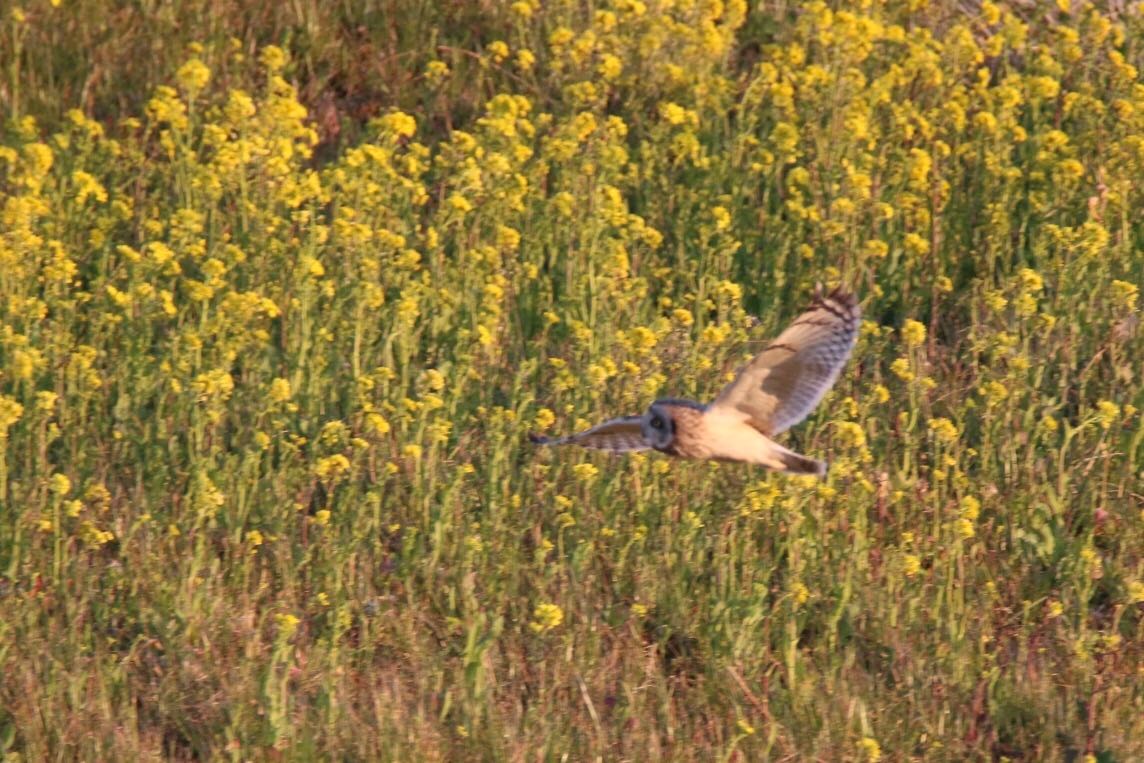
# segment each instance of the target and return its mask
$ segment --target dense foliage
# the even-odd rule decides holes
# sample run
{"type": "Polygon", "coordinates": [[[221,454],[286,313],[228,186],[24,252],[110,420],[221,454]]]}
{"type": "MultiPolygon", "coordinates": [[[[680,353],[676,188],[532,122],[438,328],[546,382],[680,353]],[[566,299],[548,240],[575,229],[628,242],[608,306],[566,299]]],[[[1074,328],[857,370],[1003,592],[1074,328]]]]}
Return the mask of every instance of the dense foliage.
{"type": "Polygon", "coordinates": [[[1144,21],[1137,3],[768,2],[665,0],[480,4],[287,4],[261,18],[224,4],[159,3],[152,18],[105,1],[51,1],[8,10],[0,26],[7,122],[0,138],[0,753],[5,759],[569,759],[1124,760],[1144,758],[1144,330],[1138,328],[1144,210],[1144,21]],[[528,431],[563,432],[643,407],[659,394],[705,398],[805,304],[817,280],[856,288],[866,316],[852,362],[820,409],[787,437],[799,451],[833,462],[826,480],[777,476],[751,467],[530,449],[528,431]]]}

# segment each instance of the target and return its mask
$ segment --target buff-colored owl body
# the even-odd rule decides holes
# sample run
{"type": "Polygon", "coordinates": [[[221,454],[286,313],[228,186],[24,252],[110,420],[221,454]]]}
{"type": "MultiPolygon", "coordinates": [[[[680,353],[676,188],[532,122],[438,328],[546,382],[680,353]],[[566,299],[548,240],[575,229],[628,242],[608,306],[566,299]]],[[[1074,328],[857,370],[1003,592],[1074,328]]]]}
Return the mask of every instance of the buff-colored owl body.
{"type": "Polygon", "coordinates": [[[613,419],[581,433],[561,438],[533,437],[535,443],[553,445],[573,444],[616,452],[656,449],[670,456],[690,459],[733,461],[757,464],[783,472],[825,474],[826,463],[793,452],[771,439],[806,418],[837,379],[856,342],[861,312],[854,295],[841,287],[825,297],[818,291],[811,306],[771,343],[736,373],[735,377],[708,406],[689,400],[662,399],[654,402],[643,415],[613,419]]]}

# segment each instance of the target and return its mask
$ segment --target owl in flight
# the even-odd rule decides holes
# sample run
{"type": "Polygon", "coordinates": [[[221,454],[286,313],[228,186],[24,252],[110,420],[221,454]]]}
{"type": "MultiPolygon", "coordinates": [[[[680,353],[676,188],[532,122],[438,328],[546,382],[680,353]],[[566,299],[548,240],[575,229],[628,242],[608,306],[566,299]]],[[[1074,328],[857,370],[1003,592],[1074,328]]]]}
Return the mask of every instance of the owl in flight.
{"type": "Polygon", "coordinates": [[[532,442],[545,445],[575,445],[614,452],[624,452],[654,449],[679,458],[736,461],[758,464],[787,473],[825,474],[827,463],[798,454],[776,443],[772,438],[805,419],[835,382],[856,341],[861,312],[854,294],[841,286],[825,297],[819,286],[810,307],[739,371],[713,402],[705,405],[691,400],[663,399],[655,400],[644,414],[613,419],[580,433],[556,439],[532,435],[532,442]]]}

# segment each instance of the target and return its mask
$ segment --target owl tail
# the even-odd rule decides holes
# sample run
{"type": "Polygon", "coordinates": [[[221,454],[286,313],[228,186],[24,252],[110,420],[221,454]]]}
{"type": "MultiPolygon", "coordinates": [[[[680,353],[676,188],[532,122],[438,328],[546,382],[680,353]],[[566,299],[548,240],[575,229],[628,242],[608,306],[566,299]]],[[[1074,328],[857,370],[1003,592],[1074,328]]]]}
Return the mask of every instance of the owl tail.
{"type": "Polygon", "coordinates": [[[828,465],[822,461],[803,456],[776,444],[776,450],[775,455],[780,465],[776,467],[779,471],[792,474],[812,474],[824,477],[828,465]]]}

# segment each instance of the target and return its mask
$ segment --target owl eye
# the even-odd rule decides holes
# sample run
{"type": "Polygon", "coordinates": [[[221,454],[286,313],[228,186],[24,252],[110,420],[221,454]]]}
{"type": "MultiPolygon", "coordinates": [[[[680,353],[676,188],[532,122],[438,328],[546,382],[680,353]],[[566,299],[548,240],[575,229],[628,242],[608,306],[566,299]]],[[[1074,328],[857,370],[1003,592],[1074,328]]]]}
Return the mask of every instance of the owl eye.
{"type": "Polygon", "coordinates": [[[652,427],[658,429],[664,429],[664,422],[662,418],[656,417],[650,421],[652,427]]]}

